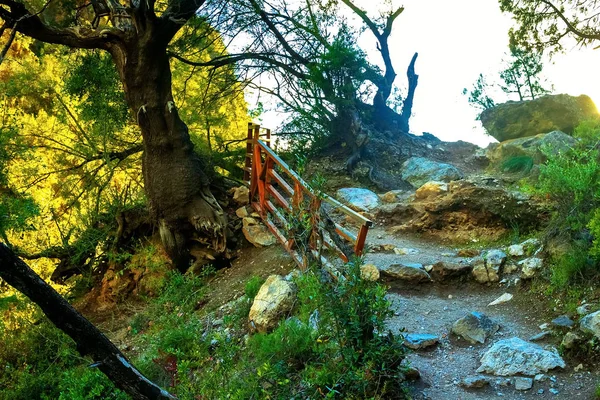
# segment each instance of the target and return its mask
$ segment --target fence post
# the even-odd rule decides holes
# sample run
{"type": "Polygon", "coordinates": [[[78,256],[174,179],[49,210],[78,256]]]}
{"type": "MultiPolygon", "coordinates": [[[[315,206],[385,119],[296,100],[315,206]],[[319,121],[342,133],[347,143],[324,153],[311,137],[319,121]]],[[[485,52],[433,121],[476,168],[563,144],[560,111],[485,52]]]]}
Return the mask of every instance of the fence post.
{"type": "Polygon", "coordinates": [[[244,181],[248,183],[251,179],[252,163],[252,155],[253,145],[252,141],[253,129],[253,123],[248,123],[248,128],[246,146],[246,155],[244,171],[244,181]]]}

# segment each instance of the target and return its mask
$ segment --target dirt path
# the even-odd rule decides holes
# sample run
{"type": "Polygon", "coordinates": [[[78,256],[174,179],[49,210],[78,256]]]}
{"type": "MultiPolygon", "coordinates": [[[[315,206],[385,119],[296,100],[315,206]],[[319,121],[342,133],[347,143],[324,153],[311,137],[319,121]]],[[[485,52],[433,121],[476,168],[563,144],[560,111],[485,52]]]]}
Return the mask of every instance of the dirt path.
{"type": "MultiPolygon", "coordinates": [[[[597,365],[584,365],[582,370],[575,372],[574,368],[581,362],[564,358],[568,366],[563,370],[548,371],[546,381],[534,382],[533,388],[527,391],[517,391],[514,387],[514,379],[488,375],[492,385],[478,389],[464,389],[457,384],[465,377],[477,375],[476,370],[480,365],[479,358],[498,340],[516,336],[525,340],[541,332],[539,326],[553,318],[546,308],[549,304],[543,299],[535,298],[528,290],[499,283],[488,286],[475,283],[450,282],[446,284],[432,283],[404,286],[388,281],[391,286],[389,296],[396,314],[388,324],[394,334],[405,328],[407,333],[426,333],[438,335],[441,342],[431,350],[420,350],[409,355],[409,360],[421,373],[422,378],[413,391],[414,398],[443,400],[462,399],[521,399],[525,398],[548,399],[593,399],[596,386],[600,381],[597,365]],[[472,310],[484,313],[502,327],[485,345],[472,345],[450,334],[451,324],[472,310]],[[513,300],[496,306],[487,305],[507,291],[515,296],[513,300]],[[557,390],[557,394],[551,393],[550,389],[557,390]]],[[[369,233],[370,245],[391,244],[399,248],[412,249],[414,254],[401,255],[376,252],[367,254],[366,261],[379,266],[400,262],[428,265],[440,261],[457,262],[462,259],[454,256],[456,249],[403,235],[402,238],[391,236],[379,227],[369,233]]],[[[550,338],[537,344],[558,346],[561,338],[550,338]]]]}

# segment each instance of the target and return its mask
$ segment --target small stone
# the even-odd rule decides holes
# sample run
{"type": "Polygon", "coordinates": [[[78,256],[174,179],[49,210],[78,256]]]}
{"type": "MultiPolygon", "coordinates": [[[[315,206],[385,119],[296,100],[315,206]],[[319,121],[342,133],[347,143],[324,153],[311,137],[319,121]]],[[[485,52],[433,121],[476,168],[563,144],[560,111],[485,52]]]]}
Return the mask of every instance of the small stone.
{"type": "Polygon", "coordinates": [[[236,204],[244,205],[249,203],[249,191],[248,187],[244,186],[241,186],[234,189],[233,198],[234,202],[238,203],[236,204]]]}
{"type": "Polygon", "coordinates": [[[581,342],[582,338],[576,333],[572,332],[568,332],[564,337],[561,343],[561,346],[566,349],[572,349],[576,347],[579,342],[581,342]]]}
{"type": "Polygon", "coordinates": [[[582,371],[584,368],[583,364],[580,363],[580,364],[575,367],[574,370],[576,372],[582,371]]]}
{"type": "Polygon", "coordinates": [[[518,390],[524,391],[529,390],[532,388],[533,384],[533,379],[524,377],[519,377],[515,378],[515,389],[518,390]]]}
{"type": "Polygon", "coordinates": [[[463,379],[461,381],[459,385],[462,387],[470,389],[477,388],[481,388],[488,385],[490,383],[487,377],[479,375],[477,376],[470,376],[463,379]]]}
{"type": "Polygon", "coordinates": [[[547,380],[547,376],[544,374],[537,374],[536,376],[535,374],[534,380],[537,382],[542,382],[547,380]]]}
{"type": "Polygon", "coordinates": [[[574,323],[567,315],[563,315],[558,317],[551,321],[551,325],[562,328],[569,328],[573,327],[574,323]]]}
{"type": "Polygon", "coordinates": [[[510,264],[506,264],[503,270],[504,273],[507,274],[511,274],[517,271],[518,270],[518,266],[517,265],[513,263],[508,263],[510,264]]]}
{"type": "Polygon", "coordinates": [[[439,337],[435,335],[429,334],[425,334],[412,333],[404,335],[404,345],[409,348],[414,350],[418,350],[423,349],[436,345],[439,341],[439,337]]]}
{"type": "Polygon", "coordinates": [[[513,296],[512,294],[508,293],[504,293],[504,294],[495,300],[488,304],[488,306],[492,306],[508,302],[508,301],[512,300],[513,296]]]}
{"type": "Polygon", "coordinates": [[[448,295],[448,299],[452,299],[454,297],[451,295],[452,294],[448,295]]]}
{"type": "Polygon", "coordinates": [[[552,331],[545,330],[547,331],[543,331],[529,338],[529,340],[533,342],[540,341],[552,335],[552,331]]]}
{"type": "Polygon", "coordinates": [[[544,393],[544,389],[539,389],[537,393],[539,394],[543,394],[544,393]]]}
{"type": "Polygon", "coordinates": [[[590,305],[588,304],[582,304],[581,306],[577,307],[577,309],[576,310],[578,315],[585,315],[589,313],[590,305]]]}
{"type": "Polygon", "coordinates": [[[407,380],[411,381],[415,381],[419,379],[420,379],[420,371],[416,368],[411,366],[407,368],[407,369],[405,372],[405,376],[407,380]]]}
{"type": "Polygon", "coordinates": [[[242,231],[246,239],[252,244],[256,247],[262,247],[269,246],[275,244],[277,240],[273,234],[262,224],[256,219],[251,217],[244,217],[243,220],[243,226],[242,231]]]}
{"type": "Polygon", "coordinates": [[[525,279],[529,279],[534,277],[536,275],[537,271],[541,269],[543,265],[543,260],[539,258],[532,257],[519,262],[519,264],[522,268],[521,277],[525,279]]]}
{"type": "Polygon", "coordinates": [[[344,188],[337,190],[336,195],[341,201],[347,204],[352,208],[359,211],[370,211],[378,207],[380,203],[379,197],[373,192],[367,189],[361,188],[344,188]]]}
{"type": "Polygon", "coordinates": [[[508,247],[507,252],[510,256],[517,257],[522,256],[526,253],[525,252],[523,245],[517,244],[516,244],[508,247]]]}
{"type": "Polygon", "coordinates": [[[544,323],[540,325],[539,324],[539,329],[541,330],[545,330],[549,329],[550,325],[549,323],[544,323]]]}
{"type": "Polygon", "coordinates": [[[499,281],[499,265],[490,265],[482,258],[480,258],[475,261],[472,271],[472,274],[475,280],[480,283],[497,282],[499,281]]]}
{"type": "Polygon", "coordinates": [[[248,212],[247,208],[244,206],[245,207],[241,207],[236,210],[236,216],[238,216],[240,218],[244,218],[248,216],[249,215],[248,212]]]}
{"type": "Polygon", "coordinates": [[[394,248],[393,250],[396,255],[411,255],[418,254],[419,252],[419,251],[415,249],[405,248],[394,248]]]}
{"type": "Polygon", "coordinates": [[[558,390],[554,388],[550,388],[549,391],[551,393],[554,395],[558,395],[559,394],[559,390],[558,390]]]}

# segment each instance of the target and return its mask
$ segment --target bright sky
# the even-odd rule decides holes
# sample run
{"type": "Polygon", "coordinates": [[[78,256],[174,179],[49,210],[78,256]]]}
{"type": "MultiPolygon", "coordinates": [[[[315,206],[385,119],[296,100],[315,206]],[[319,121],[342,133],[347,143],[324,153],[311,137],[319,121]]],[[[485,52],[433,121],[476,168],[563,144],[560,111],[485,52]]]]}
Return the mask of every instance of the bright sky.
{"type": "MultiPolygon", "coordinates": [[[[395,82],[401,87],[406,87],[406,69],[414,52],[420,52],[415,68],[420,80],[416,91],[410,128],[413,133],[429,132],[446,141],[464,140],[484,146],[494,139],[486,135],[480,123],[475,120],[477,111],[468,104],[466,96],[462,95],[463,88],[471,88],[480,73],[494,78],[501,69],[501,61],[508,48],[508,31],[512,24],[511,16],[502,14],[497,0],[404,0],[405,11],[396,20],[390,42],[393,62],[398,76],[395,82]]],[[[555,56],[552,61],[545,61],[544,75],[554,85],[555,93],[567,93],[573,95],[587,94],[600,106],[600,81],[596,72],[600,66],[600,50],[567,48],[567,53],[555,56]]],[[[375,48],[375,38],[367,31],[359,43],[370,54],[373,63],[379,61],[375,48]]],[[[262,118],[265,126],[276,126],[279,121],[275,114],[269,113],[262,118]]],[[[373,6],[373,14],[381,1],[356,1],[362,7],[373,6]]],[[[503,100],[501,92],[496,100],[503,100]]]]}

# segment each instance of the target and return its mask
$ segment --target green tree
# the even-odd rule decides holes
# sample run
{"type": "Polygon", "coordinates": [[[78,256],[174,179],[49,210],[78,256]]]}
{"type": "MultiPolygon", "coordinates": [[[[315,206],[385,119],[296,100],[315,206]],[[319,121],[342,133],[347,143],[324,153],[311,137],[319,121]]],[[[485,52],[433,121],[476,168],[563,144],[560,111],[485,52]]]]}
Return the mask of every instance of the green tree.
{"type": "Polygon", "coordinates": [[[495,101],[488,95],[489,85],[486,80],[483,74],[480,74],[477,80],[470,91],[466,88],[463,89],[463,95],[468,95],[468,102],[475,107],[482,111],[493,107],[496,105],[495,101]]]}
{"type": "Polygon", "coordinates": [[[510,59],[506,61],[507,67],[499,73],[503,82],[499,86],[507,95],[517,94],[519,101],[535,99],[541,95],[550,93],[550,90],[544,88],[542,84],[543,80],[540,76],[543,68],[542,57],[542,53],[520,47],[510,44],[510,59]]]}
{"type": "MultiPolygon", "coordinates": [[[[73,49],[96,50],[110,56],[93,61],[110,60],[122,89],[124,102],[141,130],[143,157],[142,172],[145,192],[148,199],[152,215],[157,222],[165,248],[180,269],[185,269],[190,263],[189,244],[194,236],[206,238],[217,251],[224,251],[226,221],[223,211],[211,192],[207,160],[195,153],[187,125],[182,120],[172,92],[172,75],[168,45],[177,37],[188,22],[198,20],[197,12],[205,0],[172,0],[167,2],[141,1],[125,5],[115,1],[96,1],[84,7],[77,7],[68,1],[55,1],[44,4],[37,1],[0,0],[0,28],[11,32],[7,45],[11,44],[14,33],[40,41],[45,43],[63,45],[73,49]]],[[[86,98],[101,97],[103,90],[84,80],[73,86],[77,90],[87,93],[86,98]]],[[[102,129],[110,121],[96,120],[97,129],[102,129]]],[[[207,29],[195,31],[195,38],[201,38],[207,33],[207,29]]],[[[120,110],[105,110],[112,115],[124,115],[120,110]]],[[[91,108],[97,116],[100,110],[91,108]]],[[[106,107],[112,103],[105,101],[106,107]]]]}
{"type": "Polygon", "coordinates": [[[499,0],[501,10],[512,14],[518,25],[510,33],[515,43],[535,46],[539,50],[549,49],[554,52],[563,50],[564,39],[568,37],[575,39],[580,46],[588,46],[600,39],[600,2],[596,0],[583,0],[579,1],[567,0],[499,0]]]}

